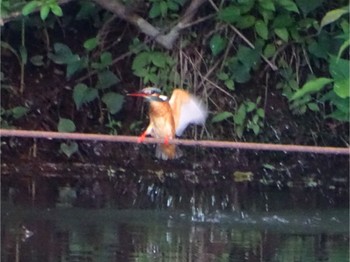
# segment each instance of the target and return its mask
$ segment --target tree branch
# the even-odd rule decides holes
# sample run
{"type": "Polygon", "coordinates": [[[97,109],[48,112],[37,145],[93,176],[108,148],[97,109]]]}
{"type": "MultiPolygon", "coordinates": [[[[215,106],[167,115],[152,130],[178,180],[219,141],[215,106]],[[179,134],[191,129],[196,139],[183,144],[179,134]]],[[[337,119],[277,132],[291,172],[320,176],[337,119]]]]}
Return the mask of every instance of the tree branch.
{"type": "Polygon", "coordinates": [[[108,10],[114,13],[120,18],[132,24],[137,27],[140,31],[148,36],[152,37],[155,41],[167,49],[172,49],[174,43],[177,39],[181,30],[185,28],[186,26],[192,19],[198,9],[206,0],[193,0],[188,7],[178,23],[165,35],[158,29],[145,20],[145,19],[134,13],[129,11],[126,7],[117,0],[112,1],[110,0],[93,0],[97,3],[107,10],[108,10]]]}
{"type": "MultiPolygon", "coordinates": [[[[178,22],[167,34],[163,34],[162,31],[158,29],[151,24],[143,18],[137,14],[130,10],[125,6],[118,0],[92,0],[107,10],[115,14],[120,18],[130,23],[139,29],[143,33],[148,36],[152,38],[159,44],[165,48],[171,50],[180,33],[180,31],[189,26],[190,23],[196,13],[198,9],[206,0],[192,0],[186,10],[184,14],[178,22]]],[[[0,25],[2,25],[22,15],[21,11],[16,11],[2,18],[0,16],[0,25]]],[[[65,4],[75,0],[57,0],[59,5],[65,4]]],[[[36,8],[35,12],[39,11],[39,8],[36,8]]]]}

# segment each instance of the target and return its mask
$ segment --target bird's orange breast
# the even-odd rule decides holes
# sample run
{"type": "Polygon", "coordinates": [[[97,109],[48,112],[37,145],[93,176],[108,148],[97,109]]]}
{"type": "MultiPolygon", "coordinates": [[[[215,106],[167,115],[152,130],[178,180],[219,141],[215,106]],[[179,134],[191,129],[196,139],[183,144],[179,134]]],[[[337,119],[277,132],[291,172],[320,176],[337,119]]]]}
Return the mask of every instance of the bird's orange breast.
{"type": "Polygon", "coordinates": [[[166,138],[166,137],[170,139],[174,138],[175,134],[175,126],[174,119],[172,114],[172,110],[168,102],[164,102],[152,101],[150,104],[150,112],[149,110],[150,121],[153,126],[153,132],[155,137],[160,138],[166,138]]]}

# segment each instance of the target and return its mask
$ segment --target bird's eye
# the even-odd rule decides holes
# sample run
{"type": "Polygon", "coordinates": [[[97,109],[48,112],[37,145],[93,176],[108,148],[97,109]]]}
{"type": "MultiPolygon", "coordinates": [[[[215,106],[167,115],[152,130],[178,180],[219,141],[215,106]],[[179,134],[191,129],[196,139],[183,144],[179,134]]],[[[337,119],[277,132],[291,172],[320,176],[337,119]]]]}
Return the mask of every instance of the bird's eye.
{"type": "Polygon", "coordinates": [[[148,95],[158,94],[158,91],[157,90],[153,88],[148,88],[150,89],[146,89],[145,88],[144,93],[148,95]]]}

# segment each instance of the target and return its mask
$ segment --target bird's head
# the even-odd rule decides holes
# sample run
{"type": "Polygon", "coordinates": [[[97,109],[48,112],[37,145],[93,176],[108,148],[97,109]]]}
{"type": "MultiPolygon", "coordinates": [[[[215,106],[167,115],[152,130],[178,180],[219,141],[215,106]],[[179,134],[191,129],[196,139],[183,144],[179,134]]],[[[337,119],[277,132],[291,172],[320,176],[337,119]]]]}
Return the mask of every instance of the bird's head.
{"type": "Polygon", "coordinates": [[[152,102],[150,101],[164,102],[168,100],[167,96],[161,95],[161,91],[159,88],[153,87],[147,87],[137,92],[128,94],[128,96],[132,96],[141,97],[145,98],[146,100],[152,102]]]}

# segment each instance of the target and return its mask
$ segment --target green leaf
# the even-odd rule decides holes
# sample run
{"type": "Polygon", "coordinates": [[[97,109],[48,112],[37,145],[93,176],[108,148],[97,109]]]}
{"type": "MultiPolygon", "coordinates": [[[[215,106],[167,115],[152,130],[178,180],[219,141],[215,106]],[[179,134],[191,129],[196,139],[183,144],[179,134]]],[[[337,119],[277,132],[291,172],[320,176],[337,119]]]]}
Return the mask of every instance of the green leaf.
{"type": "Polygon", "coordinates": [[[304,86],[294,93],[290,100],[291,101],[298,99],[308,94],[315,93],[319,91],[326,85],[332,82],[333,82],[333,80],[328,78],[319,78],[308,81],[305,85],[304,83],[304,86]]]}
{"type": "Polygon", "coordinates": [[[59,132],[74,132],[76,129],[74,122],[72,120],[64,118],[59,118],[59,120],[58,127],[57,127],[59,132]]]}
{"type": "Polygon", "coordinates": [[[97,98],[98,96],[98,90],[94,89],[96,88],[90,88],[90,86],[85,94],[84,99],[86,103],[91,102],[97,98]]]}
{"type": "Polygon", "coordinates": [[[305,19],[301,19],[297,21],[297,23],[298,27],[302,30],[305,29],[309,29],[314,27],[314,26],[317,22],[318,21],[312,18],[303,18],[305,19]]]}
{"type": "Polygon", "coordinates": [[[302,11],[305,17],[308,13],[309,13],[313,11],[320,6],[321,6],[324,1],[325,0],[295,0],[298,6],[302,11]]]}
{"type": "Polygon", "coordinates": [[[340,23],[340,28],[342,29],[343,33],[347,34],[348,35],[350,31],[350,21],[349,21],[345,19],[341,19],[339,25],[340,23]]]}
{"type": "Polygon", "coordinates": [[[250,101],[248,101],[244,104],[246,104],[246,111],[247,113],[252,112],[255,108],[256,110],[257,105],[256,107],[256,104],[250,101]]]}
{"type": "Polygon", "coordinates": [[[246,14],[250,12],[253,8],[255,4],[256,0],[237,0],[239,1],[235,1],[238,3],[237,8],[239,8],[239,9],[241,13],[242,14],[246,14]]]}
{"type": "Polygon", "coordinates": [[[230,23],[235,23],[240,17],[240,10],[236,7],[238,6],[231,5],[227,7],[218,11],[218,19],[225,22],[230,23]]]}
{"type": "Polygon", "coordinates": [[[164,68],[166,65],[167,60],[166,59],[166,55],[164,53],[160,52],[152,52],[152,54],[150,56],[152,63],[156,66],[160,68],[164,68]]]}
{"type": "Polygon", "coordinates": [[[224,120],[225,120],[230,117],[233,117],[233,114],[231,112],[225,111],[223,112],[221,112],[217,114],[213,117],[211,122],[213,123],[222,122],[224,120]]]}
{"type": "Polygon", "coordinates": [[[111,65],[112,63],[112,54],[109,52],[103,52],[100,57],[101,65],[102,68],[101,69],[105,68],[111,65]]]}
{"type": "Polygon", "coordinates": [[[268,58],[272,57],[276,52],[276,50],[275,45],[271,44],[267,44],[264,50],[264,56],[268,58]]]}
{"type": "Polygon", "coordinates": [[[14,118],[17,119],[18,119],[24,116],[29,110],[28,108],[20,106],[16,107],[15,107],[11,109],[11,113],[14,118]]]}
{"type": "Polygon", "coordinates": [[[341,46],[339,49],[338,53],[337,58],[338,59],[341,57],[343,52],[348,48],[349,48],[350,44],[350,39],[347,39],[341,46]]]}
{"type": "Polygon", "coordinates": [[[167,15],[168,7],[166,2],[165,1],[161,1],[160,4],[160,9],[162,16],[162,17],[166,17],[167,15]]]}
{"type": "Polygon", "coordinates": [[[250,15],[246,15],[242,17],[238,20],[238,21],[236,26],[241,29],[244,29],[252,27],[255,23],[256,20],[254,16],[250,15]]]}
{"type": "Polygon", "coordinates": [[[349,68],[350,61],[345,59],[337,59],[336,57],[332,56],[331,55],[329,70],[334,80],[334,91],[338,96],[342,98],[346,98],[349,97],[349,87],[350,83],[349,74],[350,66],[349,68]]]}
{"type": "Polygon", "coordinates": [[[239,125],[235,127],[235,132],[238,137],[241,138],[243,137],[244,128],[243,125],[239,125]]]}
{"type": "Polygon", "coordinates": [[[76,19],[78,20],[87,19],[94,16],[95,15],[100,11],[99,9],[94,2],[93,2],[84,1],[79,3],[80,7],[80,8],[77,14],[76,15],[76,19]]]}
{"type": "Polygon", "coordinates": [[[268,28],[265,22],[261,20],[258,20],[255,24],[255,30],[258,35],[265,40],[269,39],[268,38],[268,28]]]}
{"type": "Polygon", "coordinates": [[[331,100],[331,103],[337,107],[340,111],[344,113],[349,114],[350,110],[349,105],[350,99],[348,98],[345,99],[338,96],[335,99],[331,100]]]}
{"type": "Polygon", "coordinates": [[[50,53],[48,55],[49,58],[54,62],[58,64],[68,64],[74,62],[81,60],[80,59],[79,55],[74,55],[71,50],[67,45],[60,43],[55,43],[54,45],[54,49],[55,53],[54,54],[50,53]]]}
{"type": "Polygon", "coordinates": [[[177,65],[177,61],[172,57],[168,55],[164,56],[166,57],[166,62],[168,66],[172,67],[177,65]]]}
{"type": "Polygon", "coordinates": [[[112,54],[109,52],[103,52],[100,56],[100,62],[98,63],[95,62],[91,63],[91,67],[97,70],[104,70],[108,68],[112,63],[112,54]]]}
{"type": "Polygon", "coordinates": [[[228,79],[229,77],[227,73],[223,72],[219,72],[217,75],[218,79],[224,81],[228,79]]]}
{"type": "Polygon", "coordinates": [[[334,91],[339,97],[344,98],[350,97],[349,96],[349,90],[350,82],[350,78],[346,78],[348,79],[339,80],[335,81],[334,84],[334,91]]]}
{"type": "Polygon", "coordinates": [[[258,97],[257,97],[256,101],[256,105],[259,105],[261,101],[261,96],[260,96],[258,97]]]}
{"type": "Polygon", "coordinates": [[[55,43],[54,45],[54,49],[55,53],[69,56],[72,55],[72,51],[71,50],[67,45],[60,43],[55,43]]]}
{"type": "Polygon", "coordinates": [[[174,70],[173,69],[170,73],[168,80],[169,79],[173,84],[174,82],[174,86],[180,86],[181,84],[181,77],[179,73],[180,72],[178,72],[174,70]]]}
{"type": "Polygon", "coordinates": [[[91,63],[91,67],[98,70],[104,70],[109,67],[112,63],[112,54],[109,52],[103,52],[100,56],[100,61],[99,63],[93,62],[95,63],[91,63]]]}
{"type": "Polygon", "coordinates": [[[297,5],[293,2],[295,1],[289,0],[280,0],[276,1],[276,3],[285,9],[285,10],[293,12],[299,13],[299,11],[297,5]]]}
{"type": "Polygon", "coordinates": [[[294,110],[295,109],[300,109],[301,106],[304,106],[311,101],[312,98],[310,94],[307,94],[302,97],[298,99],[291,102],[290,105],[290,109],[294,110]]]}
{"type": "Polygon", "coordinates": [[[260,131],[260,126],[255,124],[255,125],[252,126],[252,129],[255,135],[258,135],[260,131]]]}
{"type": "Polygon", "coordinates": [[[337,109],[344,113],[348,114],[350,113],[350,109],[349,104],[350,100],[349,98],[345,99],[343,99],[339,97],[338,98],[340,99],[334,100],[331,101],[333,105],[334,104],[337,108],[337,109]]]}
{"type": "Polygon", "coordinates": [[[290,14],[282,14],[277,16],[276,16],[273,22],[273,28],[287,28],[295,24],[295,20],[293,18],[290,14]]]}
{"type": "Polygon", "coordinates": [[[39,6],[39,2],[37,1],[31,1],[27,3],[22,9],[22,14],[25,16],[29,15],[31,13],[39,6]]]}
{"type": "Polygon", "coordinates": [[[215,56],[222,52],[225,48],[227,44],[227,43],[226,39],[222,38],[219,34],[215,34],[211,39],[209,44],[213,55],[215,56]]]}
{"type": "Polygon", "coordinates": [[[86,50],[89,51],[93,50],[94,49],[98,46],[99,42],[98,38],[96,37],[92,38],[91,38],[85,41],[83,45],[86,50]]]}
{"type": "Polygon", "coordinates": [[[158,2],[154,2],[151,9],[149,13],[149,18],[155,18],[161,15],[160,3],[158,2]]]}
{"type": "Polygon", "coordinates": [[[332,118],[342,122],[349,122],[350,116],[349,112],[347,113],[345,113],[339,110],[336,110],[330,114],[325,117],[328,118],[332,118]]]}
{"type": "Polygon", "coordinates": [[[140,71],[138,70],[142,69],[147,66],[150,62],[150,53],[148,52],[142,52],[138,54],[137,54],[134,59],[132,65],[133,72],[134,71],[140,71]]]}
{"type": "Polygon", "coordinates": [[[161,77],[155,74],[148,74],[147,77],[148,77],[148,81],[146,81],[144,82],[147,83],[149,81],[154,84],[159,84],[160,81],[159,80],[160,78],[161,77]]]}
{"type": "Polygon", "coordinates": [[[272,11],[261,9],[258,10],[261,15],[262,16],[264,21],[267,23],[272,20],[274,19],[275,15],[276,14],[272,11]]]}
{"type": "Polygon", "coordinates": [[[138,71],[134,71],[134,74],[139,77],[144,77],[148,76],[149,72],[146,68],[142,68],[140,69],[136,70],[138,71]]]}
{"type": "Polygon", "coordinates": [[[242,104],[239,108],[234,116],[234,121],[236,125],[238,125],[242,126],[246,118],[246,109],[244,104],[242,104]]]}
{"type": "Polygon", "coordinates": [[[265,0],[261,1],[258,1],[260,6],[261,7],[266,10],[271,11],[275,12],[273,11],[275,11],[275,6],[273,2],[273,0],[265,0]]]}
{"type": "Polygon", "coordinates": [[[250,80],[250,69],[243,65],[238,65],[236,69],[237,69],[234,74],[234,80],[238,83],[245,83],[250,80]]]}
{"type": "Polygon", "coordinates": [[[344,8],[336,9],[332,10],[326,13],[326,15],[322,18],[321,23],[320,29],[325,26],[336,21],[337,20],[343,15],[347,13],[349,13],[349,7],[342,7],[344,8]]]}
{"type": "Polygon", "coordinates": [[[277,36],[283,40],[283,41],[288,42],[289,36],[289,34],[286,28],[275,28],[274,31],[277,36]]]}
{"type": "Polygon", "coordinates": [[[230,90],[234,90],[235,88],[234,81],[231,79],[227,79],[225,82],[225,86],[230,90]]]}
{"type": "Polygon", "coordinates": [[[124,96],[114,92],[108,92],[110,93],[106,93],[102,98],[102,100],[106,105],[108,109],[111,114],[114,114],[120,111],[122,107],[122,105],[124,101],[124,96]]]}
{"type": "Polygon", "coordinates": [[[60,17],[63,16],[63,12],[61,8],[58,4],[55,3],[55,4],[50,5],[51,10],[54,15],[55,13],[55,15],[60,17]]]}
{"type": "Polygon", "coordinates": [[[178,11],[179,9],[179,4],[171,0],[168,0],[167,3],[169,9],[173,11],[178,11]]]}
{"type": "Polygon", "coordinates": [[[264,118],[265,116],[265,112],[262,108],[258,108],[257,111],[257,115],[261,117],[259,118],[264,118]]]}
{"type": "Polygon", "coordinates": [[[231,72],[232,79],[239,83],[243,83],[247,82],[250,78],[250,68],[239,62],[237,58],[235,58],[229,63],[229,67],[231,72]]]}
{"type": "Polygon", "coordinates": [[[328,100],[336,107],[336,110],[334,112],[327,116],[327,118],[329,117],[345,122],[349,122],[350,107],[349,106],[350,101],[349,97],[345,99],[341,98],[335,94],[333,90],[332,90],[324,96],[325,100],[324,98],[325,101],[328,100]]]}
{"type": "MultiPolygon", "coordinates": [[[[72,61],[67,64],[67,68],[66,77],[68,79],[76,73],[80,71],[86,67],[85,62],[84,60],[78,60],[76,61],[72,61]]],[[[73,55],[78,57],[74,58],[75,59],[79,57],[78,55],[73,55]]]]}
{"type": "Polygon", "coordinates": [[[330,62],[329,71],[333,78],[337,80],[342,79],[348,78],[349,76],[349,67],[350,61],[345,59],[338,59],[334,56],[331,56],[330,58],[330,62]]]}
{"type": "Polygon", "coordinates": [[[255,65],[260,61],[260,56],[259,52],[257,48],[255,49],[250,48],[243,45],[239,45],[239,48],[236,55],[237,59],[245,66],[249,69],[253,67],[255,65]]]}
{"type": "Polygon", "coordinates": [[[318,112],[320,110],[317,104],[315,103],[308,103],[307,106],[311,111],[318,112]]]}
{"type": "Polygon", "coordinates": [[[118,77],[112,72],[108,70],[106,71],[104,71],[98,74],[98,81],[96,87],[96,88],[100,89],[104,89],[108,88],[117,83],[120,81],[118,77]]]}
{"type": "Polygon", "coordinates": [[[328,34],[321,32],[316,40],[311,40],[311,41],[308,46],[308,50],[310,53],[318,58],[320,58],[324,59],[328,61],[328,54],[331,53],[332,45],[334,45],[334,39],[329,36],[328,34]]]}
{"type": "Polygon", "coordinates": [[[85,103],[91,102],[92,101],[96,98],[98,97],[98,91],[94,88],[87,87],[85,84],[80,83],[76,85],[73,90],[73,98],[77,108],[79,110],[81,106],[85,103]]]}
{"type": "Polygon", "coordinates": [[[49,5],[43,5],[40,10],[40,16],[43,21],[45,21],[50,11],[50,9],[49,5]]]}
{"type": "Polygon", "coordinates": [[[333,112],[330,114],[325,117],[327,118],[332,118],[342,122],[349,122],[350,118],[350,107],[349,109],[350,100],[349,98],[343,99],[338,96],[332,91],[331,91],[326,95],[328,95],[332,98],[329,99],[333,105],[335,105],[337,109],[333,112]]]}
{"type": "Polygon", "coordinates": [[[78,150],[78,144],[75,142],[69,142],[68,144],[66,143],[61,143],[60,146],[61,151],[69,158],[70,158],[72,154],[76,153],[78,150]]]}

